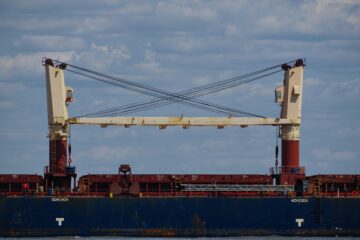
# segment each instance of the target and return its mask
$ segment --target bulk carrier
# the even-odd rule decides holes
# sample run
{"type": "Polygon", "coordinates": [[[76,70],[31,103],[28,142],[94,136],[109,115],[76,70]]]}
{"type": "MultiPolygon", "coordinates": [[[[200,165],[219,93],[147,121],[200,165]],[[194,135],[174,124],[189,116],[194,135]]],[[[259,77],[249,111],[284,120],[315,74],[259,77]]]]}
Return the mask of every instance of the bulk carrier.
{"type": "MultiPolygon", "coordinates": [[[[45,68],[48,110],[49,136],[49,165],[44,168],[44,175],[16,174],[0,174],[0,237],[58,236],[162,236],[166,237],[189,236],[289,235],[294,236],[360,236],[360,175],[322,175],[306,176],[304,167],[300,166],[299,149],[304,61],[300,59],[236,78],[188,91],[173,93],[145,86],[51,59],[44,59],[43,64],[45,68]],[[70,127],[74,124],[81,124],[107,126],[156,126],[162,129],[172,126],[179,126],[185,129],[196,126],[213,126],[220,129],[226,127],[245,127],[257,125],[278,126],[281,140],[281,164],[271,168],[269,174],[260,175],[250,174],[133,174],[129,165],[124,164],[120,166],[115,174],[90,174],[82,176],[77,180],[76,168],[71,165],[71,147],[68,141],[70,134],[70,127]],[[257,74],[268,77],[267,71],[284,71],[283,83],[275,89],[275,100],[281,107],[280,118],[270,118],[253,115],[245,117],[231,116],[221,117],[122,117],[109,115],[101,117],[68,117],[67,105],[73,100],[72,89],[64,84],[64,70],[75,72],[83,71],[82,75],[115,85],[126,86],[130,89],[156,97],[151,104],[159,105],[171,103],[183,103],[204,109],[209,103],[196,99],[204,92],[212,89],[219,90],[223,86],[233,86],[254,80],[257,74]]],[[[212,105],[216,111],[222,113],[233,109],[212,105]]],[[[276,146],[276,158],[279,151],[276,146]]]]}

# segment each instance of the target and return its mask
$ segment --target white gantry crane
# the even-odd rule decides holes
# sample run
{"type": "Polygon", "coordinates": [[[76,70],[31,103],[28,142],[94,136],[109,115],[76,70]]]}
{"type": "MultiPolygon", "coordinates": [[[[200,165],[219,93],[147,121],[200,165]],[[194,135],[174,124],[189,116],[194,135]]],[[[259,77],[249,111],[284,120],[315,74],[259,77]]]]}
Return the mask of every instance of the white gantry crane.
{"type": "Polygon", "coordinates": [[[68,156],[68,151],[69,125],[74,124],[108,126],[122,126],[126,127],[135,126],[157,126],[162,129],[171,126],[179,126],[185,129],[194,126],[213,126],[219,128],[230,126],[245,127],[249,126],[262,125],[280,126],[280,136],[282,140],[281,155],[281,167],[276,169],[272,172],[280,184],[285,184],[294,185],[305,176],[304,170],[299,163],[299,148],[301,113],[304,63],[302,59],[296,60],[293,65],[284,64],[280,67],[284,70],[284,77],[283,84],[275,89],[275,94],[276,102],[280,104],[281,108],[281,113],[279,118],[239,117],[232,116],[226,117],[119,117],[88,117],[70,118],[68,114],[67,107],[72,100],[72,88],[65,85],[64,78],[64,70],[67,65],[62,63],[55,66],[53,60],[45,58],[44,62],[46,74],[47,103],[48,109],[49,141],[49,165],[45,169],[45,175],[46,187],[57,187],[66,190],[70,189],[72,176],[76,181],[76,173],[74,167],[70,167],[67,162],[68,156]]]}

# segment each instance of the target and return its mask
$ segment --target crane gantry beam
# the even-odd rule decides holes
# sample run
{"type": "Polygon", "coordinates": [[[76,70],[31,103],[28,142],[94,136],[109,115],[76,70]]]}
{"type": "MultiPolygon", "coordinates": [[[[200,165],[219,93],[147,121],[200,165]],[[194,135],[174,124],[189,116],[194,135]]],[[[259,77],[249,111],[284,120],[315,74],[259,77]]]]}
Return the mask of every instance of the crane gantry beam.
{"type": "Polygon", "coordinates": [[[271,125],[275,126],[280,125],[296,125],[300,124],[300,120],[272,118],[239,117],[185,117],[181,116],[179,117],[111,117],[89,118],[70,118],[66,121],[70,124],[95,125],[99,125],[103,127],[112,126],[122,126],[126,127],[135,126],[158,126],[163,129],[169,126],[182,126],[183,128],[187,128],[191,126],[214,126],[220,128],[228,126],[235,126],[244,127],[256,125],[271,125]]]}

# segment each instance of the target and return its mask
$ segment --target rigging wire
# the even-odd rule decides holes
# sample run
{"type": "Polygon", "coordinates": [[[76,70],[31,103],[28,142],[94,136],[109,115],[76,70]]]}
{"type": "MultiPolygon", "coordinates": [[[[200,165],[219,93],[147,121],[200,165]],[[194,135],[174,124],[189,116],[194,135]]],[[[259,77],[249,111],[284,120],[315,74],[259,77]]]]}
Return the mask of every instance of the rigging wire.
{"type": "MultiPolygon", "coordinates": [[[[116,115],[145,110],[173,103],[179,103],[206,110],[228,115],[235,115],[240,114],[258,117],[263,117],[258,115],[249,113],[247,112],[225,107],[205,101],[198,100],[194,100],[194,98],[212,93],[252,81],[280,72],[281,70],[262,75],[263,76],[246,79],[247,78],[277,68],[283,64],[277,65],[257,71],[251,73],[236,77],[197,87],[184,91],[173,93],[142,84],[131,82],[127,80],[80,67],[55,60],[53,61],[60,64],[65,64],[70,67],[102,77],[102,78],[82,73],[78,71],[71,70],[67,68],[66,70],[74,73],[123,88],[156,97],[152,99],[131,104],[116,108],[107,109],[105,110],[83,115],[81,116],[94,116],[98,115],[105,116],[116,115]],[[102,79],[104,78],[110,79],[111,80],[102,79]]],[[[293,60],[285,64],[294,62],[293,60]]]]}
{"type": "MultiPolygon", "coordinates": [[[[227,88],[234,87],[238,85],[252,81],[256,80],[259,78],[246,80],[246,78],[275,68],[279,66],[274,66],[269,68],[232,78],[201,86],[197,87],[187,90],[175,93],[177,95],[189,97],[193,98],[206,95],[212,93],[223,90],[227,88]],[[240,82],[239,80],[244,80],[240,82]],[[208,92],[205,91],[208,90],[208,92]]],[[[154,98],[146,101],[137,102],[132,104],[125,105],[121,107],[116,108],[112,108],[87,114],[81,116],[90,116],[96,114],[103,114],[109,112],[113,112],[124,108],[128,108],[132,106],[136,107],[142,104],[146,105],[160,102],[167,101],[173,96],[165,99],[154,98]]],[[[158,105],[160,104],[156,104],[156,106],[162,106],[167,105],[172,103],[168,102],[169,103],[158,105]]],[[[181,99],[177,99],[179,103],[181,99]]],[[[264,77],[269,75],[265,75],[264,77]]]]}
{"type": "MultiPolygon", "coordinates": [[[[121,107],[117,108],[113,108],[81,116],[81,117],[86,116],[100,115],[103,116],[113,116],[121,114],[126,114],[141,111],[147,110],[171,104],[173,102],[169,102],[169,99],[155,99],[157,100],[144,101],[136,103],[125,105],[121,107]]],[[[187,97],[196,98],[200,96],[203,96],[217,91],[208,91],[210,92],[206,92],[195,94],[191,94],[186,95],[187,97]]],[[[246,83],[252,81],[280,72],[281,71],[277,71],[269,74],[264,75],[259,78],[255,78],[242,83],[246,83]]],[[[240,111],[239,110],[233,109],[230,110],[234,112],[235,113],[240,111]]],[[[176,99],[176,103],[180,103],[181,99],[176,99]]],[[[219,91],[224,89],[226,88],[221,88],[216,90],[219,91]]],[[[241,111],[242,115],[245,111],[241,111]]],[[[241,85],[240,84],[236,84],[236,85],[233,86],[241,85]]],[[[229,110],[231,109],[230,108],[226,108],[229,110]]]]}
{"type": "MultiPolygon", "coordinates": [[[[209,111],[222,114],[234,116],[239,114],[248,115],[256,117],[265,118],[262,116],[258,115],[249,113],[242,111],[238,111],[238,110],[225,107],[215,104],[207,102],[200,100],[190,100],[192,101],[187,103],[186,98],[178,96],[180,97],[178,98],[184,99],[183,100],[182,104],[209,111]]],[[[150,91],[146,91],[142,89],[131,87],[133,86],[124,85],[121,83],[117,82],[113,82],[97,77],[71,70],[67,70],[67,71],[78,74],[82,76],[92,78],[97,80],[103,82],[116,86],[123,87],[123,88],[131,90],[148,95],[161,98],[164,99],[167,97],[163,95],[158,95],[150,91]]],[[[169,101],[171,101],[175,102],[177,101],[169,97],[169,101]]]]}

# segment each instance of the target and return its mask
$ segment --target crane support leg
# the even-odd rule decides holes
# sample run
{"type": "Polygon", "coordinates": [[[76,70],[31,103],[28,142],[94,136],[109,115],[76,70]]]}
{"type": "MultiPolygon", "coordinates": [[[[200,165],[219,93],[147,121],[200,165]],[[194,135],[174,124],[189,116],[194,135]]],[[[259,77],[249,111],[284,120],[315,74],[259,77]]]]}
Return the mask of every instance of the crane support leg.
{"type": "Polygon", "coordinates": [[[48,133],[49,141],[49,166],[46,166],[44,170],[44,178],[46,182],[46,190],[51,194],[62,192],[67,192],[71,191],[71,181],[73,177],[75,184],[76,174],[76,168],[67,165],[67,158],[68,138],[70,134],[69,126],[67,122],[68,119],[67,104],[72,101],[72,88],[65,86],[64,79],[64,74],[63,69],[67,66],[54,66],[54,63],[49,59],[44,59],[46,78],[47,101],[49,134],[48,133]]]}
{"type": "Polygon", "coordinates": [[[282,170],[287,171],[288,171],[292,168],[299,168],[299,140],[282,140],[282,152],[281,150],[282,158],[282,165],[284,169],[282,170]]]}
{"type": "Polygon", "coordinates": [[[66,139],[62,140],[51,140],[53,139],[49,140],[49,167],[51,172],[61,173],[65,173],[66,172],[67,162],[67,141],[66,139]]]}
{"type": "Polygon", "coordinates": [[[281,147],[281,162],[282,164],[279,179],[280,184],[289,185],[294,185],[298,188],[302,188],[302,182],[305,176],[305,171],[303,167],[300,167],[300,161],[299,150],[301,117],[302,99],[303,77],[303,68],[304,64],[302,60],[298,60],[293,67],[286,65],[282,66],[285,71],[284,79],[284,83],[276,89],[276,99],[281,105],[281,118],[297,120],[299,122],[287,125],[283,125],[280,127],[281,131],[282,146],[281,147]]]}
{"type": "Polygon", "coordinates": [[[300,165],[299,154],[299,148],[300,130],[300,126],[293,125],[289,125],[285,126],[281,126],[282,140],[281,157],[282,155],[282,172],[287,173],[296,172],[300,165]]]}

